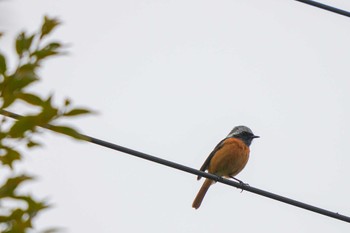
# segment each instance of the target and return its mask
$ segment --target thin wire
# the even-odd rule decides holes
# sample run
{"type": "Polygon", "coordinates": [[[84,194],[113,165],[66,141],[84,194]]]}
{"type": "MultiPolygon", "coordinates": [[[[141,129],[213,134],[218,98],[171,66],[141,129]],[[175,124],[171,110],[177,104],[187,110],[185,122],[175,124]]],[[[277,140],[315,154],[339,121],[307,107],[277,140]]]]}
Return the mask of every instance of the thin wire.
{"type": "Polygon", "coordinates": [[[310,0],[294,0],[300,2],[317,7],[335,13],[345,16],[350,17],[350,12],[337,8],[321,3],[310,0]]]}
{"type": "MultiPolygon", "coordinates": [[[[105,147],[122,152],[160,164],[199,176],[211,179],[221,183],[241,189],[269,198],[288,204],[333,218],[350,223],[350,217],[333,212],[320,208],[301,202],[285,197],[269,192],[247,185],[243,185],[237,182],[227,179],[186,166],[154,156],[121,146],[102,140],[82,134],[83,140],[105,147]]],[[[23,116],[4,110],[0,109],[0,114],[9,117],[19,120],[23,116]]],[[[51,125],[41,125],[39,126],[50,130],[51,125]]]]}

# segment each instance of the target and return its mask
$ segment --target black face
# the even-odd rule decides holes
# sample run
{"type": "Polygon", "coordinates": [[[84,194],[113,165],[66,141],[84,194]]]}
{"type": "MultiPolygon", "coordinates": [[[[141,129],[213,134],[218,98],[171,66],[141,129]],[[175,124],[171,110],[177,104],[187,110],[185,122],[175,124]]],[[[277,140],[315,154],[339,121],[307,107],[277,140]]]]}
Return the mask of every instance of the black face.
{"type": "Polygon", "coordinates": [[[259,138],[259,136],[257,136],[249,132],[244,131],[238,134],[233,136],[234,138],[238,138],[242,140],[248,147],[250,146],[253,139],[255,138],[259,138]]]}

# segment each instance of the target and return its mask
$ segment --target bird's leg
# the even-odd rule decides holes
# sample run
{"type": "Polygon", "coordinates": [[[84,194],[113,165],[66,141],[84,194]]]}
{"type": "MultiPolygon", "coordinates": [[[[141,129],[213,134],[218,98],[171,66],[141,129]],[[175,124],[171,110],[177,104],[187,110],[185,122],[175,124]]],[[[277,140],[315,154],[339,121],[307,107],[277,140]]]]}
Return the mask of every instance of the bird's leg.
{"type": "Polygon", "coordinates": [[[241,192],[243,192],[243,186],[249,186],[249,184],[248,183],[244,183],[244,182],[238,179],[233,176],[228,176],[231,178],[237,181],[241,184],[241,190],[242,188],[241,192]]]}
{"type": "Polygon", "coordinates": [[[233,176],[228,176],[231,178],[237,181],[241,184],[244,185],[249,186],[249,184],[245,183],[242,181],[233,176]]]}
{"type": "Polygon", "coordinates": [[[221,181],[224,179],[220,176],[216,175],[216,177],[214,181],[216,182],[221,181]]]}

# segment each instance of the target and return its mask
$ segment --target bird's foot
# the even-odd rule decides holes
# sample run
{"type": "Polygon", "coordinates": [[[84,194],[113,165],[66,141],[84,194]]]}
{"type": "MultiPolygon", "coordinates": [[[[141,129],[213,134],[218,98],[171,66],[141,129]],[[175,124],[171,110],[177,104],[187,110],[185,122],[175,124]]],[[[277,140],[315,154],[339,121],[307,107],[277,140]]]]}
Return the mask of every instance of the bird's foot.
{"type": "Polygon", "coordinates": [[[249,186],[249,184],[248,183],[244,183],[244,182],[232,176],[230,176],[231,178],[239,182],[241,186],[241,193],[242,193],[244,189],[242,188],[245,186],[249,186]]]}
{"type": "Polygon", "coordinates": [[[224,179],[220,176],[216,176],[215,181],[215,182],[222,181],[224,179]]]}

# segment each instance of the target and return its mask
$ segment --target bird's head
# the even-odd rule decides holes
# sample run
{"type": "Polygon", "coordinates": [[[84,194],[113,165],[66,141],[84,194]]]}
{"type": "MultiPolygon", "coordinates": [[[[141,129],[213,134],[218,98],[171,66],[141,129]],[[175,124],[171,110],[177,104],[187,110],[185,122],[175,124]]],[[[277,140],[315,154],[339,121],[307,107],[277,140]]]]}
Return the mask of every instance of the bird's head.
{"type": "Polygon", "coordinates": [[[259,136],[254,135],[251,129],[245,126],[237,126],[232,129],[232,131],[228,134],[227,138],[236,138],[240,139],[248,146],[250,146],[251,143],[254,138],[259,138],[259,136]]]}

